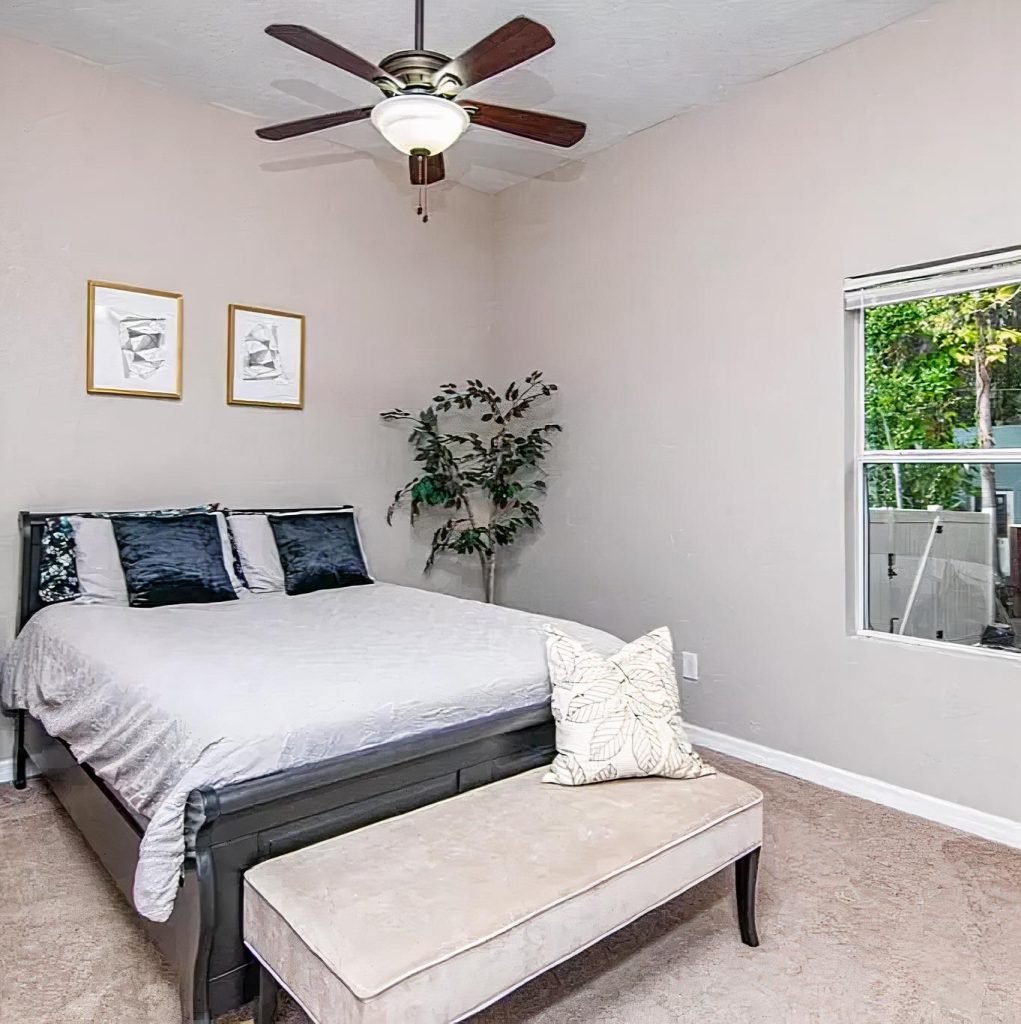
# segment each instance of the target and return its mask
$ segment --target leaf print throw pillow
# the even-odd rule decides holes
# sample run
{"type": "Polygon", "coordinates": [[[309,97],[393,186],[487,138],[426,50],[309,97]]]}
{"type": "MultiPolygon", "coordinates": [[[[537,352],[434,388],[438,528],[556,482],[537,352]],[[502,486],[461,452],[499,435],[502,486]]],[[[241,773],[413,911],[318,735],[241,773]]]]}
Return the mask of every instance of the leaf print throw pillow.
{"type": "Polygon", "coordinates": [[[660,628],[624,646],[612,657],[601,656],[551,625],[546,626],[547,659],[552,687],[552,708],[556,726],[557,755],[543,781],[565,785],[583,785],[621,778],[653,776],[687,779],[715,773],[693,750],[683,729],[670,630],[660,628]]]}

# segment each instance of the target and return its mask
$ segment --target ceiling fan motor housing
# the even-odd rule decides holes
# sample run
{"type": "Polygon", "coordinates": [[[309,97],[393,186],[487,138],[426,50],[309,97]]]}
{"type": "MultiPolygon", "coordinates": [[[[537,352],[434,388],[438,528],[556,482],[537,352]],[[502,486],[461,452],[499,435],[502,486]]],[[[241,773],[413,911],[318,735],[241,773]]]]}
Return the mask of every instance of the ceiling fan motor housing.
{"type": "MultiPolygon", "coordinates": [[[[435,88],[433,78],[436,73],[450,63],[451,58],[438,52],[422,50],[407,50],[394,53],[381,60],[379,66],[403,84],[405,91],[412,92],[433,93],[435,88]]],[[[445,76],[445,80],[451,76],[445,76]]]]}

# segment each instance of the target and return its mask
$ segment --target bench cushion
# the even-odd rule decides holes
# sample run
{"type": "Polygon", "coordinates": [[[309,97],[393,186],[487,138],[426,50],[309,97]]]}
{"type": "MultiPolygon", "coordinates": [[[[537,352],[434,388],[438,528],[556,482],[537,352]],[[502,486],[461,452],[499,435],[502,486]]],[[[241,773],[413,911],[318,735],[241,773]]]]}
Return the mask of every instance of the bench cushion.
{"type": "Polygon", "coordinates": [[[721,774],[691,780],[635,779],[579,788],[544,785],[540,768],[259,864],[245,877],[244,928],[246,943],[319,1024],[448,1024],[474,1012],[712,874],[762,843],[761,794],[749,785],[721,774]]]}

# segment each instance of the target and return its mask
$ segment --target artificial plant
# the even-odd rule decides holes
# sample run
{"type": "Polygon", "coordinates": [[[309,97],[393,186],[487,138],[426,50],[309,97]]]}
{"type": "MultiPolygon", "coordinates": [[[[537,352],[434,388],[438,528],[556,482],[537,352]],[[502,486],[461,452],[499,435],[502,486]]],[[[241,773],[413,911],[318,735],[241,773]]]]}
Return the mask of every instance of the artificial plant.
{"type": "Polygon", "coordinates": [[[553,442],[551,436],[562,428],[554,422],[523,428],[535,405],[551,396],[559,387],[544,381],[542,371],[535,370],[519,385],[515,380],[502,393],[478,380],[468,380],[463,387],[452,383],[442,385],[429,406],[416,415],[399,408],[380,414],[385,421],[405,421],[413,427],[409,439],[415,450],[415,461],[421,464],[419,475],[398,489],[386,516],[390,525],[397,510],[407,500],[412,525],[427,508],[449,510],[449,517],[434,531],[424,571],[428,572],[442,552],[477,556],[482,572],[486,601],[494,601],[497,550],[514,542],[520,533],[540,525],[539,501],[546,490],[542,464],[553,442]],[[458,425],[471,426],[477,416],[479,429],[448,430],[447,422],[452,412],[458,425]]]}

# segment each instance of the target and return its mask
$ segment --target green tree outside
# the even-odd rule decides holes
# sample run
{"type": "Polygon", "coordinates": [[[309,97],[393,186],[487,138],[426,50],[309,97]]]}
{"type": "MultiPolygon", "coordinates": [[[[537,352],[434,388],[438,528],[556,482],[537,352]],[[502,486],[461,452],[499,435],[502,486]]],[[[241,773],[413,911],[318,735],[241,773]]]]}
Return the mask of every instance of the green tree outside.
{"type": "MultiPolygon", "coordinates": [[[[877,449],[994,447],[993,425],[1018,422],[1021,406],[1021,289],[1014,286],[938,297],[866,310],[865,323],[866,446],[877,449]]],[[[869,474],[869,499],[872,506],[922,508],[934,503],[949,508],[968,507],[970,497],[982,497],[982,508],[995,505],[995,469],[991,464],[980,471],[974,466],[917,464],[901,466],[874,466],[869,474]]]]}

